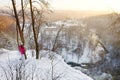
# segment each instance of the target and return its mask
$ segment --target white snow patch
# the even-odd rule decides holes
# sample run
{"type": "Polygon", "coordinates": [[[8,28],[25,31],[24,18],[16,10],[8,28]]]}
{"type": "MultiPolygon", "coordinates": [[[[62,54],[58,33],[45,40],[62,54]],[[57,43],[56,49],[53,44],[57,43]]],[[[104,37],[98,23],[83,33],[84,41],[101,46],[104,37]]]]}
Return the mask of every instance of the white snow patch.
{"type": "MultiPolygon", "coordinates": [[[[40,51],[40,55],[42,56],[41,59],[39,59],[37,60],[32,57],[31,56],[31,52],[34,52],[35,55],[35,51],[31,50],[29,50],[27,51],[27,55],[29,55],[27,60],[19,60],[20,58],[21,57],[19,52],[17,51],[11,51],[2,49],[1,51],[0,49],[0,53],[2,52],[1,56],[0,54],[0,72],[1,70],[0,75],[0,79],[2,80],[6,80],[6,76],[4,75],[4,71],[2,67],[1,66],[3,66],[6,71],[10,72],[11,70],[9,70],[9,66],[7,64],[11,65],[12,70],[14,75],[15,76],[16,70],[16,66],[21,65],[19,64],[24,64],[23,69],[21,70],[25,70],[23,72],[25,71],[26,73],[22,75],[26,76],[29,75],[28,80],[31,80],[32,78],[32,73],[33,75],[33,80],[38,80],[36,79],[43,80],[52,80],[53,77],[56,80],[93,80],[93,79],[89,77],[85,74],[84,74],[80,71],[76,70],[65,63],[61,56],[56,54],[56,53],[49,51],[43,51],[45,50],[40,51]]],[[[8,77],[11,78],[11,74],[10,76],[8,72],[8,77]]],[[[16,76],[15,78],[14,76],[14,80],[16,80],[16,76]]]]}

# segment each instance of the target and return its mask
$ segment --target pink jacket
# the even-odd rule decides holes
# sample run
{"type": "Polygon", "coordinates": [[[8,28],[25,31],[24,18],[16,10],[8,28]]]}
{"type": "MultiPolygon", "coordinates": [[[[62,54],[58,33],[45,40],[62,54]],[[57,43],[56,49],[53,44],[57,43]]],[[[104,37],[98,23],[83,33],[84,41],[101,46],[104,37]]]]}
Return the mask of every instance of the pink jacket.
{"type": "Polygon", "coordinates": [[[22,55],[25,54],[25,49],[23,45],[19,45],[18,48],[20,52],[22,55]]]}

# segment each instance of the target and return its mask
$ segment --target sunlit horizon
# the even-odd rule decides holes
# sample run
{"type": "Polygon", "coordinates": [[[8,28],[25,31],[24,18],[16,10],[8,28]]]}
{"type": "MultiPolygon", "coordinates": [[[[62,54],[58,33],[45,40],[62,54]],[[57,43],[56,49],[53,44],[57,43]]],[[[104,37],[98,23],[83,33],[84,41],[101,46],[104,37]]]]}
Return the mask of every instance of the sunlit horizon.
{"type": "Polygon", "coordinates": [[[50,5],[54,8],[52,9],[59,10],[78,10],[81,11],[79,10],[83,11],[81,10],[86,11],[113,11],[120,12],[120,1],[118,0],[51,0],[51,2],[49,2],[53,5],[50,5]]]}
{"type": "MultiPolygon", "coordinates": [[[[52,9],[55,10],[66,10],[81,11],[113,11],[120,12],[120,0],[47,0],[50,4],[52,9]]],[[[7,6],[7,7],[12,5],[11,2],[11,0],[3,0],[5,1],[0,1],[0,7],[2,8],[7,6]]]]}

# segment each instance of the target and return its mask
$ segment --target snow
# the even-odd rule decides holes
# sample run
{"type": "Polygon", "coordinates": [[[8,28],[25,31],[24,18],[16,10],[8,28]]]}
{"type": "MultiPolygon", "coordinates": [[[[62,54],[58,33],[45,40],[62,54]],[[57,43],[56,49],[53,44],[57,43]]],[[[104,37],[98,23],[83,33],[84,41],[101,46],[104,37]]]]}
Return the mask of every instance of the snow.
{"type": "Polygon", "coordinates": [[[13,79],[16,80],[17,80],[15,76],[16,76],[17,72],[16,70],[19,69],[23,72],[20,73],[19,74],[23,73],[22,74],[22,78],[25,78],[22,80],[32,80],[33,77],[33,80],[93,80],[93,79],[89,77],[85,74],[84,74],[80,71],[76,70],[65,63],[61,56],[55,53],[50,51],[46,51],[44,50],[40,51],[40,53],[41,59],[36,60],[33,56],[32,58],[32,53],[36,54],[34,50],[27,50],[28,59],[27,60],[21,59],[23,60],[19,59],[22,57],[18,51],[13,51],[2,49],[0,49],[0,72],[1,70],[0,75],[0,80],[8,80],[5,78],[10,77],[9,78],[9,80],[12,80],[12,78],[10,74],[13,73],[13,79]],[[21,65],[22,63],[22,67],[18,67],[21,65]],[[6,72],[7,76],[8,77],[6,77],[5,72],[6,72]],[[6,71],[4,71],[5,68],[6,71]]]}
{"type": "Polygon", "coordinates": [[[91,61],[92,56],[92,52],[90,48],[87,46],[89,45],[87,45],[84,50],[83,53],[83,54],[80,59],[80,63],[90,63],[91,61]]]}
{"type": "Polygon", "coordinates": [[[73,48],[69,48],[71,49],[67,51],[67,50],[63,48],[61,52],[61,54],[67,63],[68,62],[72,62],[80,64],[83,66],[86,66],[82,64],[84,64],[84,63],[88,64],[89,63],[96,64],[96,63],[101,61],[104,60],[104,59],[106,55],[106,53],[104,49],[100,43],[97,41],[100,41],[99,37],[95,34],[96,33],[92,31],[92,33],[90,33],[89,37],[83,50],[83,53],[79,53],[78,55],[78,53],[74,53],[73,50],[75,50],[76,46],[75,48],[75,44],[73,48]]]}
{"type": "Polygon", "coordinates": [[[85,48],[84,49],[83,54],[80,59],[80,63],[93,63],[94,64],[98,62],[103,60],[105,57],[105,51],[103,47],[102,47],[100,43],[98,43],[99,39],[98,37],[95,33],[92,33],[91,37],[90,35],[90,38],[87,43],[85,48]],[[92,43],[92,44],[91,45],[91,43],[92,43]]]}
{"type": "Polygon", "coordinates": [[[67,50],[63,48],[61,54],[63,58],[64,58],[66,62],[73,62],[78,63],[79,62],[79,58],[77,57],[79,57],[78,54],[72,53],[72,51],[67,51],[67,50]]]}
{"type": "Polygon", "coordinates": [[[69,20],[57,21],[50,23],[55,26],[53,27],[54,26],[48,26],[51,28],[55,28],[55,27],[65,25],[63,26],[67,28],[71,26],[72,26],[76,27],[74,26],[80,26],[85,27],[86,25],[82,20],[72,19],[67,19],[69,20]]]}

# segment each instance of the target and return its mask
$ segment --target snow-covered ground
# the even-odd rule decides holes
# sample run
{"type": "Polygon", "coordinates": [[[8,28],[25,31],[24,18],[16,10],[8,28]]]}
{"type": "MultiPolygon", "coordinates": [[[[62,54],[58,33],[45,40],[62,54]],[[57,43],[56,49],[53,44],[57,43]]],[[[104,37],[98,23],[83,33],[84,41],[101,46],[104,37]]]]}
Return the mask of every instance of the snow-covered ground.
{"type": "Polygon", "coordinates": [[[93,80],[93,79],[89,77],[85,74],[80,71],[76,70],[65,63],[61,56],[56,54],[57,53],[54,53],[50,51],[46,51],[44,50],[40,51],[40,53],[41,59],[36,60],[34,57],[31,57],[33,52],[33,54],[35,54],[34,51],[30,50],[27,50],[28,59],[26,60],[21,60],[21,56],[19,52],[17,51],[12,51],[4,49],[0,49],[0,80],[18,80],[18,79],[18,78],[22,78],[23,79],[19,79],[20,80],[93,80]]]}

